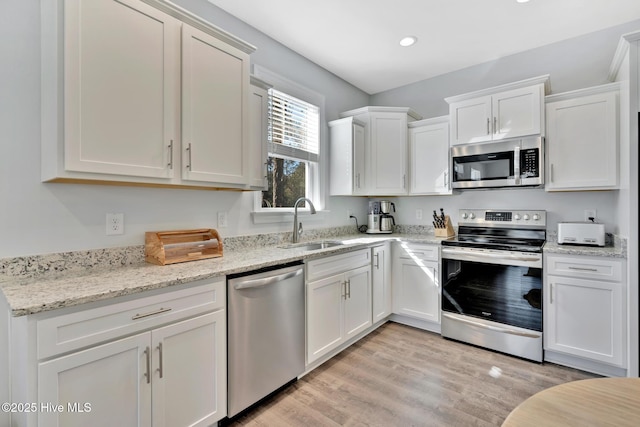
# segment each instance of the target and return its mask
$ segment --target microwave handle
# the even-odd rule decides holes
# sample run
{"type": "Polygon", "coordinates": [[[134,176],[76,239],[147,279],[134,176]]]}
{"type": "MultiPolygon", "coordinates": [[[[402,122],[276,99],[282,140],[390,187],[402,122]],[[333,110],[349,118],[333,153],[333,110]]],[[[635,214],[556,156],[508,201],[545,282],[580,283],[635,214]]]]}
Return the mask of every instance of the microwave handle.
{"type": "Polygon", "coordinates": [[[514,150],[514,171],[515,183],[516,185],[520,184],[520,147],[515,147],[514,150]]]}

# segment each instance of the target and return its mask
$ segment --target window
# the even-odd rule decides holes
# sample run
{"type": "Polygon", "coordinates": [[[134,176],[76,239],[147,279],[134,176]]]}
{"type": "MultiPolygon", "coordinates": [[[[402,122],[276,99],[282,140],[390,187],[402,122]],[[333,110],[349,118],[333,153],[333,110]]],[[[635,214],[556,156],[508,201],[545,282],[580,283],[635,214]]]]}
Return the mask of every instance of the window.
{"type": "Polygon", "coordinates": [[[319,107],[280,91],[273,89],[269,89],[269,114],[267,174],[268,190],[262,192],[261,208],[265,209],[274,208],[292,208],[296,200],[301,197],[306,197],[315,201],[317,193],[319,150],[319,134],[320,112],[319,107]]]}

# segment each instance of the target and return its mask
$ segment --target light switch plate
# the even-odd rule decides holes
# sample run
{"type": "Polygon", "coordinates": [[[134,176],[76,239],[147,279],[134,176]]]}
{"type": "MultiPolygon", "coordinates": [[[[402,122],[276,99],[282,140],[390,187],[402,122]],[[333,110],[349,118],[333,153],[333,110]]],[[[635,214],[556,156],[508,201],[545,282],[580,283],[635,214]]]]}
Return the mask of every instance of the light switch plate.
{"type": "Polygon", "coordinates": [[[221,211],[219,212],[218,213],[218,228],[223,228],[228,226],[227,213],[227,211],[221,211]]]}

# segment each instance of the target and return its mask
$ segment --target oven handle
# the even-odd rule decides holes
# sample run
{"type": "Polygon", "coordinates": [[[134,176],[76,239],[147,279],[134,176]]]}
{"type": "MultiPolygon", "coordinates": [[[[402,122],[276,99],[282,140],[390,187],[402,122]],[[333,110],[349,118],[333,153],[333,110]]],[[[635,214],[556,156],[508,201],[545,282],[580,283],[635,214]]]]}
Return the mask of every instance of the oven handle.
{"type": "Polygon", "coordinates": [[[530,338],[538,338],[541,336],[538,334],[528,333],[506,328],[502,328],[494,326],[488,325],[478,322],[470,320],[452,316],[446,313],[443,313],[442,316],[452,320],[457,321],[464,323],[470,324],[470,325],[494,331],[514,335],[530,338]]]}
{"type": "Polygon", "coordinates": [[[508,252],[502,253],[478,252],[472,252],[464,250],[459,250],[446,248],[442,248],[442,255],[459,255],[475,257],[480,258],[488,258],[508,260],[531,262],[537,262],[541,261],[541,257],[536,255],[528,256],[509,254],[508,252]]]}

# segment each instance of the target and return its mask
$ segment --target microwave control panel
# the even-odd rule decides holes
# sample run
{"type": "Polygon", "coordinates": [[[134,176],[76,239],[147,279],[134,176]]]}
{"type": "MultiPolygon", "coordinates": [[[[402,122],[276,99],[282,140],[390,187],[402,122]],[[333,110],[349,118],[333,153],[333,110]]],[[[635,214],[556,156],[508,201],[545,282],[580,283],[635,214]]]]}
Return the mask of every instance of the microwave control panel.
{"type": "Polygon", "coordinates": [[[535,148],[530,149],[522,149],[520,152],[520,169],[521,177],[525,178],[530,177],[540,177],[539,162],[539,158],[540,156],[539,149],[535,148]]]}

